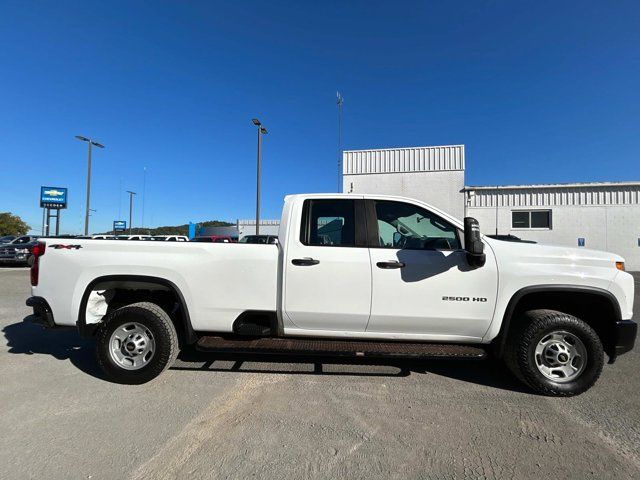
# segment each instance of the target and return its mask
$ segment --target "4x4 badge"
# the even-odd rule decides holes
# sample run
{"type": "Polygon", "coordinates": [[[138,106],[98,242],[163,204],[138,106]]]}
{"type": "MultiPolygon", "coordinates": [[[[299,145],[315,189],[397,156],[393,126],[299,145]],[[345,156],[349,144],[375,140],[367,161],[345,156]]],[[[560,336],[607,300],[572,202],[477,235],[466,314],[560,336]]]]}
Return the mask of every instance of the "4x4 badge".
{"type": "Polygon", "coordinates": [[[82,245],[72,245],[58,244],[54,244],[49,246],[50,248],[59,249],[77,249],[75,250],[82,248],[82,245]]]}

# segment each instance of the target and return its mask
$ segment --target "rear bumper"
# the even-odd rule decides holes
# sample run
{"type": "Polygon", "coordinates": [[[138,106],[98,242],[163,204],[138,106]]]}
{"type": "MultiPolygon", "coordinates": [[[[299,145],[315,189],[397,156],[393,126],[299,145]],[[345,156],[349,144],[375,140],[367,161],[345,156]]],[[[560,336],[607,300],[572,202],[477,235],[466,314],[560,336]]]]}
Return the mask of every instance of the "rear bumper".
{"type": "Polygon", "coordinates": [[[14,256],[10,257],[0,257],[0,264],[21,264],[28,265],[28,256],[14,256]]]}
{"type": "Polygon", "coordinates": [[[47,328],[52,328],[56,326],[54,319],[53,314],[49,305],[45,299],[41,297],[34,296],[27,299],[26,301],[26,305],[33,308],[33,320],[34,322],[42,325],[47,328]]]}
{"type": "Polygon", "coordinates": [[[618,356],[627,352],[633,349],[637,335],[637,331],[638,327],[637,323],[632,320],[621,320],[616,322],[614,333],[614,345],[613,354],[610,359],[610,363],[613,363],[618,356]]]}

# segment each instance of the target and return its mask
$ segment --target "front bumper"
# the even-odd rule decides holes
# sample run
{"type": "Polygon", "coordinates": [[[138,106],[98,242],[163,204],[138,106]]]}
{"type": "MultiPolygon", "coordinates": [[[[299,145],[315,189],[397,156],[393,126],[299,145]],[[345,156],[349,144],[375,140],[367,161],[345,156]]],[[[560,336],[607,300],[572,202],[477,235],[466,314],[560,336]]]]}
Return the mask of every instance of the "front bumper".
{"type": "Polygon", "coordinates": [[[609,363],[613,363],[618,356],[627,352],[633,349],[637,335],[637,331],[638,327],[637,323],[632,320],[621,320],[616,322],[616,325],[613,333],[614,339],[612,356],[610,358],[609,363]]]}
{"type": "Polygon", "coordinates": [[[33,308],[33,321],[47,328],[52,328],[56,326],[51,309],[49,305],[45,299],[41,297],[34,296],[27,299],[25,304],[33,308]]]}

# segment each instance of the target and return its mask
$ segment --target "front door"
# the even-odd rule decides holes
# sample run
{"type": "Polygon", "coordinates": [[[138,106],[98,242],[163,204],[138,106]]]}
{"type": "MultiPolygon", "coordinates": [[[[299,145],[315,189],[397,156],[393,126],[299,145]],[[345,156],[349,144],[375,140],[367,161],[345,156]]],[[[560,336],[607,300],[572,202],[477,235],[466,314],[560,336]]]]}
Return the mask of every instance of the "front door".
{"type": "Polygon", "coordinates": [[[371,295],[371,268],[369,250],[366,246],[364,207],[363,200],[345,199],[308,199],[304,203],[301,211],[293,214],[298,216],[300,228],[288,242],[285,261],[284,298],[284,312],[289,321],[299,329],[334,331],[364,332],[369,318],[371,295]]]}
{"type": "Polygon", "coordinates": [[[404,202],[371,200],[369,204],[370,219],[374,216],[377,229],[377,240],[370,250],[372,270],[372,309],[366,332],[422,334],[434,340],[468,340],[481,338],[488,328],[493,315],[497,290],[497,272],[496,263],[490,248],[484,249],[488,259],[483,267],[475,269],[469,267],[460,239],[460,230],[437,215],[419,206],[404,202]]]}

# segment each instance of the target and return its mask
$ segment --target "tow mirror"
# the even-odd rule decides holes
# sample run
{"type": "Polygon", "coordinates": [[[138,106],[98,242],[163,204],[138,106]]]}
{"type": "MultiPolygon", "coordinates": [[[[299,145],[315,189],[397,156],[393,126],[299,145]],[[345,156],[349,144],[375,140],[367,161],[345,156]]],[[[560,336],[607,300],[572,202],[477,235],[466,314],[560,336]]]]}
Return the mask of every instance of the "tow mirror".
{"type": "Polygon", "coordinates": [[[469,265],[476,268],[481,267],[485,264],[486,256],[483,251],[484,247],[480,237],[479,223],[475,218],[469,217],[464,217],[464,229],[465,249],[467,253],[467,260],[469,265]]]}

